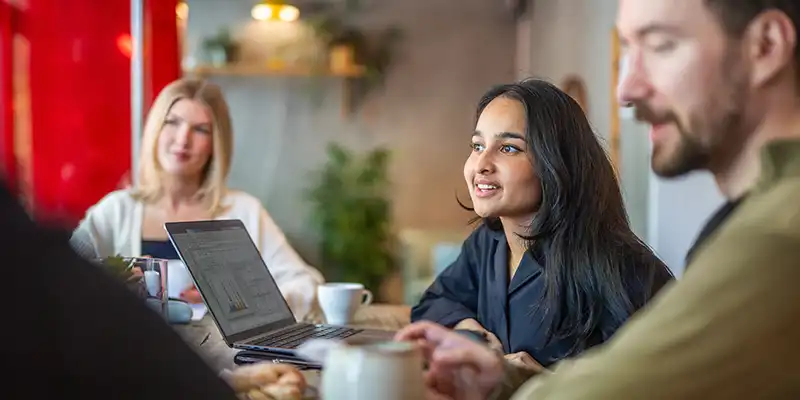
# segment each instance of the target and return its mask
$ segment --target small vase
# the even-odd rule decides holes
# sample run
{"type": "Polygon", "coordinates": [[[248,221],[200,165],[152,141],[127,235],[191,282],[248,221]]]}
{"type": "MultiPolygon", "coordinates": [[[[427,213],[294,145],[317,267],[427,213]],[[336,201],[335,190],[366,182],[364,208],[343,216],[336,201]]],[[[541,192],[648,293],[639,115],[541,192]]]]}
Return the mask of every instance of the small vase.
{"type": "Polygon", "coordinates": [[[224,47],[226,63],[230,64],[235,63],[239,60],[239,55],[240,49],[237,44],[234,44],[224,47]]]}
{"type": "Polygon", "coordinates": [[[206,49],[206,55],[210,64],[216,67],[221,67],[227,64],[227,53],[223,47],[214,47],[206,49]]]}
{"type": "Polygon", "coordinates": [[[354,63],[354,52],[351,46],[344,44],[332,46],[329,52],[329,67],[332,72],[345,72],[351,69],[354,63]]]}

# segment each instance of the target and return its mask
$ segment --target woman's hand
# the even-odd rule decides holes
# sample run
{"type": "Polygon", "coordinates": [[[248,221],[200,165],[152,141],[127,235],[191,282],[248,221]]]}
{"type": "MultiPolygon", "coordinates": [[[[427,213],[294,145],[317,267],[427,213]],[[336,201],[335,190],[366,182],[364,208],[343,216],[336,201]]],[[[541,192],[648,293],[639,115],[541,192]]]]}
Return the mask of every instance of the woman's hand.
{"type": "Polygon", "coordinates": [[[503,352],[503,346],[499,339],[491,332],[487,331],[477,320],[469,318],[462,321],[455,325],[453,329],[460,330],[470,330],[480,332],[484,334],[488,342],[488,346],[493,350],[503,352]]]}
{"type": "Polygon", "coordinates": [[[180,299],[185,301],[191,304],[202,304],[203,302],[202,298],[198,291],[194,285],[190,285],[190,286],[183,290],[180,294],[180,299]]]}
{"type": "Polygon", "coordinates": [[[541,372],[546,369],[540,364],[531,356],[525,351],[504,355],[505,359],[511,364],[515,366],[537,372],[541,372]]]}
{"type": "Polygon", "coordinates": [[[142,269],[139,267],[133,267],[130,269],[131,275],[127,278],[127,282],[135,282],[143,278],[144,276],[142,269]]]}
{"type": "Polygon", "coordinates": [[[503,359],[498,353],[475,341],[451,330],[431,322],[422,321],[408,326],[397,333],[395,340],[415,342],[419,344],[429,365],[429,369],[426,373],[426,383],[431,394],[453,398],[462,398],[464,393],[470,393],[478,398],[486,398],[501,381],[503,376],[503,359]]]}

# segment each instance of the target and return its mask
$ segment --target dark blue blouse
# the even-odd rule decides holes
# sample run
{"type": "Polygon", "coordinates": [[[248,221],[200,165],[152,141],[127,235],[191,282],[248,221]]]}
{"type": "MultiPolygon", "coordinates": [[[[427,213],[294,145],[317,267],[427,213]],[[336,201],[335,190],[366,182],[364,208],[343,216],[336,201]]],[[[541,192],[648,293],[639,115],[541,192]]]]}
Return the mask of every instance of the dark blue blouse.
{"type": "MultiPolygon", "coordinates": [[[[546,367],[567,356],[576,345],[578,338],[550,339],[548,332],[552,319],[558,316],[559,310],[547,313],[544,307],[535,307],[544,290],[543,260],[527,251],[509,285],[508,278],[509,249],[504,233],[482,225],[464,242],[461,253],[455,262],[442,272],[424,294],[419,304],[412,309],[411,321],[428,320],[450,327],[467,318],[474,318],[485,328],[497,336],[502,343],[506,354],[525,351],[541,364],[546,367]]],[[[643,279],[631,279],[629,292],[637,306],[642,305],[672,277],[668,269],[659,262],[664,268],[656,272],[655,277],[643,288],[643,279]]],[[[589,347],[604,342],[620,327],[609,317],[601,323],[598,331],[589,341],[589,347]]]]}
{"type": "Polygon", "coordinates": [[[170,241],[142,240],[141,247],[141,254],[150,256],[156,258],[171,260],[179,259],[177,252],[170,241]]]}

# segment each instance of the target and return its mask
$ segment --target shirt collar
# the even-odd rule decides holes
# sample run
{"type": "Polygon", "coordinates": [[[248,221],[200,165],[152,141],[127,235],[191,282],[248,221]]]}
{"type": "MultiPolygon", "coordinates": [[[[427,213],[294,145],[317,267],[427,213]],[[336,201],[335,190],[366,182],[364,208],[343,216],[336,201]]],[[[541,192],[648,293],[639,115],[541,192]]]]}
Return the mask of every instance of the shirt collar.
{"type": "Polygon", "coordinates": [[[761,152],[761,172],[756,189],[765,188],[785,178],[794,177],[800,177],[800,140],[776,140],[765,145],[761,152]]]}

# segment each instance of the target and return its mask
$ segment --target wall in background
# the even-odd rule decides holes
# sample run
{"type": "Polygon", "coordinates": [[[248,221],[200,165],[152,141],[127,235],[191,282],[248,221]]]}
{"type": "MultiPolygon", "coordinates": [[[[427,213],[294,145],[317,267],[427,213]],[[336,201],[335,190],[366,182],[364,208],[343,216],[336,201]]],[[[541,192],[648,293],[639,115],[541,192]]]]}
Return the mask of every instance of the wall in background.
{"type": "MultiPolygon", "coordinates": [[[[90,206],[117,187],[130,168],[131,130],[130,83],[130,3],[81,0],[67,3],[41,0],[28,0],[11,5],[5,0],[0,0],[0,96],[4,169],[14,174],[24,200],[37,218],[60,221],[68,227],[74,226],[90,206]]],[[[154,38],[147,47],[145,56],[148,61],[146,76],[147,90],[151,94],[178,77],[179,69],[175,7],[177,0],[146,2],[147,32],[154,38]]]]}
{"type": "MultiPolygon", "coordinates": [[[[520,76],[537,76],[559,83],[564,76],[574,73],[582,77],[586,82],[589,94],[589,118],[600,137],[607,138],[610,130],[612,107],[612,36],[618,0],[563,0],[553,1],[531,0],[532,10],[518,25],[518,35],[529,35],[530,47],[519,54],[523,59],[517,61],[520,76]],[[524,57],[529,57],[531,61],[525,62],[524,57]]],[[[678,275],[683,271],[685,254],[705,220],[722,201],[708,173],[698,173],[679,180],[667,181],[656,177],[650,172],[649,143],[646,126],[629,119],[622,119],[620,123],[621,151],[620,170],[622,187],[627,209],[635,232],[646,240],[678,275]]]]}
{"type": "Polygon", "coordinates": [[[725,200],[717,189],[712,176],[708,173],[693,173],[685,177],[673,180],[667,180],[655,177],[651,172],[650,176],[649,211],[650,230],[647,241],[657,250],[662,258],[672,269],[677,275],[681,275],[685,268],[685,255],[705,222],[725,200]]]}
{"type": "MultiPolygon", "coordinates": [[[[235,133],[235,151],[230,184],[258,196],[301,254],[313,263],[317,258],[315,237],[309,228],[308,208],[302,194],[309,184],[308,173],[324,162],[326,144],[333,140],[361,150],[384,144],[394,151],[391,172],[393,183],[394,215],[397,228],[440,229],[464,230],[470,215],[459,207],[455,200],[456,193],[466,196],[462,171],[474,125],[474,111],[478,97],[492,85],[514,79],[515,25],[491,0],[459,0],[457,7],[448,1],[409,0],[376,2],[363,17],[363,24],[380,28],[396,23],[403,31],[405,37],[396,62],[387,78],[384,90],[373,92],[355,117],[346,121],[341,114],[341,83],[335,79],[224,77],[211,79],[221,85],[230,103],[235,133]]],[[[186,39],[189,55],[196,54],[203,38],[214,34],[222,27],[229,26],[244,43],[249,54],[271,48],[288,37],[305,38],[303,30],[295,26],[268,26],[250,19],[250,1],[199,0],[189,0],[189,19],[186,39]]]]}
{"type": "Polygon", "coordinates": [[[15,70],[15,101],[19,106],[15,118],[15,140],[22,173],[31,177],[23,186],[31,185],[34,215],[38,218],[56,219],[70,225],[76,223],[87,208],[116,186],[120,178],[130,167],[130,60],[118,46],[119,38],[130,33],[130,5],[126,2],[96,2],[87,0],[64,3],[57,3],[41,0],[30,0],[17,16],[14,58],[15,70]]]}
{"type": "MultiPolygon", "coordinates": [[[[588,117],[598,135],[606,142],[611,127],[612,47],[612,36],[617,0],[575,0],[541,1],[531,0],[530,12],[518,24],[519,42],[527,41],[529,48],[522,48],[518,62],[520,76],[533,76],[547,79],[559,85],[566,76],[573,74],[582,77],[586,84],[588,93],[588,117]]],[[[648,230],[648,204],[649,182],[647,168],[649,161],[647,153],[648,140],[642,126],[628,120],[620,120],[621,149],[620,174],[627,208],[634,230],[642,237],[646,237],[648,230]]]]}

